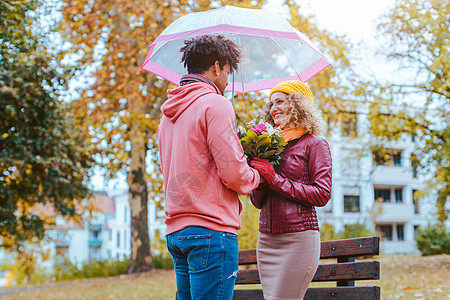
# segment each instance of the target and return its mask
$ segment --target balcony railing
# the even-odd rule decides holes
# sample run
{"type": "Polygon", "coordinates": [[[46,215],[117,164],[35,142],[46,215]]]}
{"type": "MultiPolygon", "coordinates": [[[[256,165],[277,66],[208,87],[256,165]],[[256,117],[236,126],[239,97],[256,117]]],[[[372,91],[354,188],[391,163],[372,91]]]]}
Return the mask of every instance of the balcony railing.
{"type": "Polygon", "coordinates": [[[89,241],[89,247],[101,247],[102,244],[102,240],[92,239],[90,240],[89,241]]]}

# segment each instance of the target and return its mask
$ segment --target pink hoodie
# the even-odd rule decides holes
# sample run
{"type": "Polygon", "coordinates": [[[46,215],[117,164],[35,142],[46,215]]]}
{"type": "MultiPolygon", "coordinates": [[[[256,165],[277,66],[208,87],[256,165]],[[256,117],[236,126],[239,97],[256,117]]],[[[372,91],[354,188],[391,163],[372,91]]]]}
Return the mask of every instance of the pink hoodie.
{"type": "Polygon", "coordinates": [[[247,194],[259,185],[259,178],[257,171],[249,167],[243,157],[243,151],[236,134],[236,119],[231,103],[224,97],[215,93],[214,88],[207,83],[195,82],[168,91],[168,99],[163,105],[161,109],[164,115],[158,129],[161,166],[164,178],[165,204],[165,213],[167,229],[166,235],[190,226],[202,226],[213,230],[228,232],[236,234],[240,226],[240,215],[242,207],[237,194],[247,194]]]}

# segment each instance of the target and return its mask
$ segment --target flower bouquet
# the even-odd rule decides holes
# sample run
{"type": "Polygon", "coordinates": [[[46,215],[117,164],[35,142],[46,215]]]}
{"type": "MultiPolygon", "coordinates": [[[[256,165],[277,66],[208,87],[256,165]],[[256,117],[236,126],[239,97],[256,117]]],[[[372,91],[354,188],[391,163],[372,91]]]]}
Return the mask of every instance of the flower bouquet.
{"type": "Polygon", "coordinates": [[[281,135],[281,130],[273,128],[270,124],[265,123],[261,121],[257,125],[256,121],[251,121],[245,126],[239,128],[238,136],[243,148],[245,155],[251,160],[257,157],[263,158],[276,165],[279,163],[280,156],[287,144],[281,135]]]}

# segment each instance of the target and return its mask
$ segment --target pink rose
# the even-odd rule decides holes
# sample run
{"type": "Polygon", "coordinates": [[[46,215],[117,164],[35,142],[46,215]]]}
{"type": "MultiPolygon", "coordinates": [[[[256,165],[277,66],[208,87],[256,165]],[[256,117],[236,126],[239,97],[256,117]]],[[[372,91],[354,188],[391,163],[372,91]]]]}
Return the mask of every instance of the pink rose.
{"type": "Polygon", "coordinates": [[[267,133],[267,129],[265,125],[266,124],[261,123],[261,124],[256,125],[253,127],[249,129],[251,130],[257,134],[258,135],[260,135],[264,133],[267,133]]]}

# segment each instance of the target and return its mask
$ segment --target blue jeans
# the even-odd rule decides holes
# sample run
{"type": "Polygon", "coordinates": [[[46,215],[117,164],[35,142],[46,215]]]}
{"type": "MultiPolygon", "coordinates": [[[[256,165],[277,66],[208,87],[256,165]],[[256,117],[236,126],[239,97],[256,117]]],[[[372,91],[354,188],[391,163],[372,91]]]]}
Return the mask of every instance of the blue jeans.
{"type": "Polygon", "coordinates": [[[225,232],[220,232],[197,226],[190,226],[166,236],[167,247],[173,258],[176,275],[177,289],[177,295],[179,300],[192,299],[212,299],[216,300],[223,299],[232,299],[235,281],[238,270],[238,240],[237,235],[225,232]]]}

